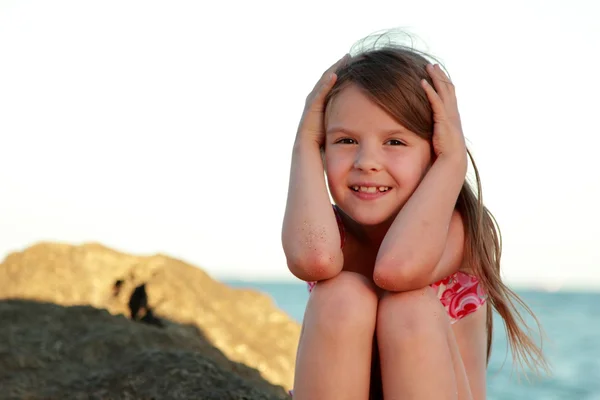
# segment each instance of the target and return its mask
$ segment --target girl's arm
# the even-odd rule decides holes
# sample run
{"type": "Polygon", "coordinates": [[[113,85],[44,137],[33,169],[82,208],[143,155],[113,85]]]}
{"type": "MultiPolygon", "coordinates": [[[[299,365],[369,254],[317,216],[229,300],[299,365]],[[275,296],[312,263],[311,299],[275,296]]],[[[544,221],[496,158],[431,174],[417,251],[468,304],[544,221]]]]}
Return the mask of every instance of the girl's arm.
{"type": "Polygon", "coordinates": [[[454,210],[457,198],[464,182],[464,173],[460,173],[463,169],[460,159],[456,160],[439,157],[434,163],[418,187],[399,213],[387,233],[379,249],[374,270],[374,280],[377,285],[386,290],[393,291],[403,291],[424,287],[457,271],[461,265],[464,242],[464,228],[460,215],[454,210]]]}
{"type": "Polygon", "coordinates": [[[343,266],[343,256],[341,248],[341,240],[335,215],[329,197],[325,182],[324,168],[320,149],[324,139],[324,118],[325,98],[333,86],[337,77],[334,72],[348,58],[345,56],[329,68],[323,75],[307,98],[304,112],[299,127],[293,149],[288,195],[282,230],[282,243],[289,270],[298,278],[307,281],[317,281],[332,278],[340,272],[343,266]]]}
{"type": "Polygon", "coordinates": [[[414,289],[428,285],[443,273],[452,273],[460,267],[464,242],[464,234],[459,216],[454,214],[454,209],[467,172],[467,153],[458,110],[454,86],[447,76],[438,65],[427,65],[427,71],[431,78],[432,84],[423,79],[422,84],[432,107],[434,124],[432,144],[436,159],[415,191],[395,219],[380,247],[377,257],[374,272],[374,282],[384,289],[398,291],[414,289]]]}
{"type": "Polygon", "coordinates": [[[298,278],[307,281],[317,281],[331,278],[341,271],[343,264],[340,233],[325,183],[324,170],[319,145],[313,141],[297,141],[293,147],[292,162],[287,202],[282,231],[282,242],[289,269],[298,278]]]}

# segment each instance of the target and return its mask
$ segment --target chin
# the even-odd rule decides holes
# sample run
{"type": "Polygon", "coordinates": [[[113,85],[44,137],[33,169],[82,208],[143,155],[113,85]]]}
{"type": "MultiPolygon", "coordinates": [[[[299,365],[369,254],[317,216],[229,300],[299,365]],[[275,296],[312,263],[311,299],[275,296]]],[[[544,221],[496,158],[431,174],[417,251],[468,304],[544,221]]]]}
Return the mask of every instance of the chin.
{"type": "Polygon", "coordinates": [[[372,227],[388,224],[392,222],[398,214],[405,202],[400,201],[396,198],[392,198],[382,201],[372,203],[366,202],[361,202],[349,196],[334,196],[333,197],[334,202],[347,216],[360,225],[372,227]]]}
{"type": "Polygon", "coordinates": [[[357,220],[357,222],[364,226],[374,227],[387,224],[394,219],[394,215],[391,216],[389,215],[385,216],[379,217],[371,217],[363,218],[359,220],[357,220]]]}
{"type": "Polygon", "coordinates": [[[375,210],[371,211],[362,209],[362,210],[349,209],[344,211],[349,217],[357,223],[363,226],[375,227],[389,222],[389,221],[394,219],[397,214],[398,213],[384,212],[381,210],[375,210]]]}

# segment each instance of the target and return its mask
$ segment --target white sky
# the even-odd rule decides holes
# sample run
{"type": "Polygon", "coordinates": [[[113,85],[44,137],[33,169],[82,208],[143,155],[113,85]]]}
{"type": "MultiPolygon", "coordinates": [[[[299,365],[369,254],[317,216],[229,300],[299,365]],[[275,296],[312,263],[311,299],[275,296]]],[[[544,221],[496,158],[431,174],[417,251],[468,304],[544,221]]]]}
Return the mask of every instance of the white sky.
{"type": "Polygon", "coordinates": [[[363,36],[382,29],[402,27],[417,35],[447,66],[457,87],[464,129],[482,175],[485,202],[498,218],[504,238],[503,271],[509,284],[600,288],[599,125],[600,5],[594,1],[417,1],[244,1],[229,2],[135,1],[0,1],[0,257],[44,239],[74,243],[94,241],[135,254],[165,253],[202,267],[215,277],[249,279],[291,279],[279,241],[286,197],[291,147],[305,98],[320,74],[363,36]]]}

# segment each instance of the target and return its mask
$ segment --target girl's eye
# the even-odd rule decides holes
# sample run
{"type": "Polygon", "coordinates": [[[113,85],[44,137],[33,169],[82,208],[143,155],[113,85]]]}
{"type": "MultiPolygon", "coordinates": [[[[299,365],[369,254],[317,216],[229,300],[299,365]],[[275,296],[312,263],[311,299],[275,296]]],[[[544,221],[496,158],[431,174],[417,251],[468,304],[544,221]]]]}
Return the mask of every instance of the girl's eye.
{"type": "Polygon", "coordinates": [[[405,145],[405,143],[399,140],[395,139],[391,139],[386,142],[393,146],[401,146],[405,145]]]}
{"type": "Polygon", "coordinates": [[[339,140],[335,143],[348,144],[355,144],[356,142],[355,143],[354,139],[347,138],[343,138],[339,140]]]}

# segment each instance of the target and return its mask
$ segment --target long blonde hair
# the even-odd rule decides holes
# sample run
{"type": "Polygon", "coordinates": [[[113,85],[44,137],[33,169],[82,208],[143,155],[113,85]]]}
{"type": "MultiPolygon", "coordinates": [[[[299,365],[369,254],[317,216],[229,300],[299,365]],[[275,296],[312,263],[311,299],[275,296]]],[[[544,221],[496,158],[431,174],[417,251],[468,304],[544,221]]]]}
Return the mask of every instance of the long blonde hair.
{"type": "MultiPolygon", "coordinates": [[[[487,359],[489,364],[491,352],[493,325],[493,307],[504,321],[512,353],[519,364],[538,371],[540,367],[548,371],[548,366],[541,349],[528,334],[530,329],[516,306],[520,306],[532,316],[541,332],[541,326],[531,309],[521,300],[519,296],[503,283],[500,273],[500,264],[502,245],[500,229],[493,215],[483,204],[479,172],[471,153],[467,150],[475,175],[475,191],[466,178],[455,205],[465,223],[465,262],[479,279],[487,294],[487,359]]],[[[406,46],[388,43],[352,54],[351,59],[337,71],[337,81],[328,96],[327,103],[349,84],[357,85],[375,102],[408,129],[431,142],[433,131],[433,111],[426,95],[420,84],[421,79],[431,80],[425,68],[434,58],[429,55],[406,46]]]]}

